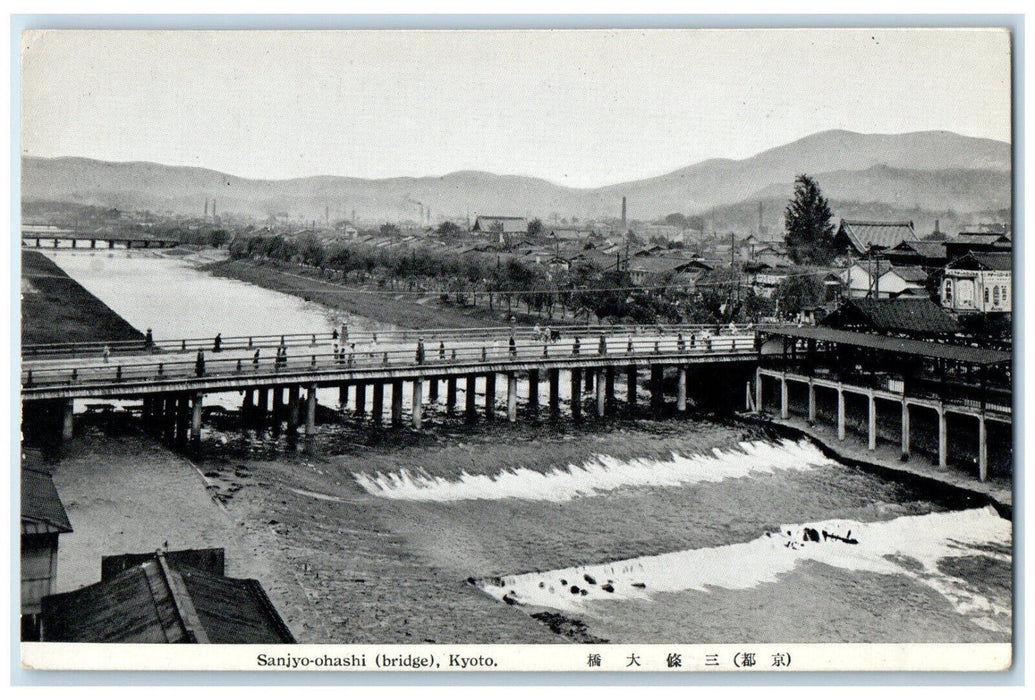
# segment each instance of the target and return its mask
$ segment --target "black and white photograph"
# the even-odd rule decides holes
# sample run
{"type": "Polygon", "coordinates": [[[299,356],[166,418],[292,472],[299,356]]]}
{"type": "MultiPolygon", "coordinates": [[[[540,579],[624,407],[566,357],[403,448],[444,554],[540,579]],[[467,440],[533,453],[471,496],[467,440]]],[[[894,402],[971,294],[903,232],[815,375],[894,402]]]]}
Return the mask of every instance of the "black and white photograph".
{"type": "Polygon", "coordinates": [[[20,35],[14,156],[12,271],[20,281],[20,364],[12,434],[20,443],[20,653],[25,668],[79,670],[749,672],[867,671],[1008,671],[1014,659],[1014,238],[1013,29],[992,26],[444,29],[26,29],[20,35]]]}

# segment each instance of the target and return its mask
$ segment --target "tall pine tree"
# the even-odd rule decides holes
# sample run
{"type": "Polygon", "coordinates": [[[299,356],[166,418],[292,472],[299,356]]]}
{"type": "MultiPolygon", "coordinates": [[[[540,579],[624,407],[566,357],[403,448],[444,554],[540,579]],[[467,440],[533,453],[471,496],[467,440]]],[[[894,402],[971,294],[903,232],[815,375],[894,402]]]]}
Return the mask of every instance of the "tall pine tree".
{"type": "Polygon", "coordinates": [[[814,179],[804,173],[795,178],[794,196],[785,210],[786,242],[789,254],[797,264],[826,264],[833,258],[832,236],[834,228],[831,222],[832,215],[826,199],[822,195],[818,185],[814,179]]]}

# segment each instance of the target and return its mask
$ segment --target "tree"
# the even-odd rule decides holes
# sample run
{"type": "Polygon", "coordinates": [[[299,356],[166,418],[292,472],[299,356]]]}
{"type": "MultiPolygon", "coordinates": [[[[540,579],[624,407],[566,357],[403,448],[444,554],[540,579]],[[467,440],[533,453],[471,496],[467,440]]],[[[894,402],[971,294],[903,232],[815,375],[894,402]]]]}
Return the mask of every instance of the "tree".
{"type": "Polygon", "coordinates": [[[447,220],[438,226],[437,230],[437,234],[443,236],[455,236],[461,232],[461,227],[454,222],[447,220]]]}
{"type": "Polygon", "coordinates": [[[535,218],[528,222],[527,231],[530,236],[537,236],[542,233],[543,229],[543,223],[539,218],[535,218]]]}
{"type": "Polygon", "coordinates": [[[804,173],[795,178],[794,196],[785,210],[786,242],[792,259],[799,264],[825,264],[833,257],[832,236],[834,228],[831,222],[832,215],[827,200],[823,197],[819,187],[814,179],[804,173]]]}
{"type": "Polygon", "coordinates": [[[400,232],[399,228],[394,224],[389,223],[385,223],[380,226],[379,230],[382,236],[393,236],[399,234],[400,232]]]}
{"type": "Polygon", "coordinates": [[[780,311],[785,317],[794,318],[802,309],[815,307],[822,301],[824,293],[823,283],[814,275],[804,275],[798,274],[786,277],[779,284],[774,295],[779,304],[780,311]]]}

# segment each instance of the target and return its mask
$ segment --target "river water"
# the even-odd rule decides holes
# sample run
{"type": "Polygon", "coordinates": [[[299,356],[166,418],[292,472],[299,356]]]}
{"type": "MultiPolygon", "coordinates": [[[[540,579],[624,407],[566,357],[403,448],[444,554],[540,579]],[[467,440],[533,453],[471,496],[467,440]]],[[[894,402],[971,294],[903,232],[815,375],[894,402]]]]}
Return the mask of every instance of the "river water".
{"type": "MultiPolygon", "coordinates": [[[[278,446],[211,427],[205,434],[208,463],[246,465],[287,486],[293,500],[262,496],[262,525],[296,517],[299,502],[306,511],[292,535],[292,546],[323,552],[332,570],[317,608],[353,610],[352,628],[324,628],[315,614],[308,642],[402,642],[401,624],[440,628],[443,615],[463,616],[468,626],[452,626],[453,642],[492,640],[492,616],[515,609],[529,614],[528,626],[541,632],[541,620],[577,621],[582,632],[572,639],[623,642],[915,642],[1010,641],[1012,524],[987,507],[976,507],[961,497],[932,494],[832,461],[808,442],[790,442],[701,419],[680,430],[666,424],[665,454],[658,454],[650,421],[592,441],[500,426],[500,438],[471,446],[434,419],[435,448],[368,450],[339,426],[320,425],[321,463],[299,463],[296,453],[277,455],[278,446]],[[342,582],[359,571],[378,578],[382,597],[355,599],[342,582]],[[400,558],[426,574],[423,592],[390,579],[400,558]],[[357,533],[360,544],[348,547],[315,533],[320,528],[357,533]],[[458,592],[465,585],[479,594],[458,592]]],[[[153,327],[156,337],[224,335],[327,331],[343,321],[329,311],[291,297],[200,273],[184,261],[143,253],[119,254],[48,251],[48,255],[77,281],[138,328],[153,327]]],[[[362,318],[347,321],[362,329],[362,318]]]]}

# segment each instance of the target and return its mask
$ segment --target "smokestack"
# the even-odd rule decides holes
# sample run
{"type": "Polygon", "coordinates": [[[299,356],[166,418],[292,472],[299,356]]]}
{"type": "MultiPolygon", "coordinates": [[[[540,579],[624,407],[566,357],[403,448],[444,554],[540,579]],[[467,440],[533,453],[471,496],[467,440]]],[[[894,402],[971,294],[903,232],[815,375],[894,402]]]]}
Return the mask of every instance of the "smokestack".
{"type": "Polygon", "coordinates": [[[207,219],[208,215],[208,199],[206,196],[205,200],[204,211],[204,218],[207,219]]]}
{"type": "Polygon", "coordinates": [[[939,219],[935,219],[935,226],[934,231],[935,235],[940,233],[939,224],[939,219]]]}
{"type": "Polygon", "coordinates": [[[763,234],[764,230],[763,221],[763,202],[760,200],[758,210],[758,225],[759,237],[763,234]]]}
{"type": "Polygon", "coordinates": [[[622,198],[622,208],[621,213],[623,234],[627,229],[627,201],[625,195],[622,198]]]}

